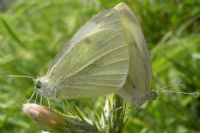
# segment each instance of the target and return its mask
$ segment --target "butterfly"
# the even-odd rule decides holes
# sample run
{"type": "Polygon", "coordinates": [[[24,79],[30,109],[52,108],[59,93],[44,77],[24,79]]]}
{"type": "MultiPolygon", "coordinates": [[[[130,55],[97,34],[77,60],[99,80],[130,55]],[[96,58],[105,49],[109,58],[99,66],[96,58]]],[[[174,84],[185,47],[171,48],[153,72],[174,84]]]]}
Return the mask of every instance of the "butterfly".
{"type": "Polygon", "coordinates": [[[81,27],[78,31],[68,42],[64,47],[57,55],[53,61],[46,75],[38,78],[35,81],[36,88],[38,93],[46,97],[53,99],[66,99],[87,98],[101,96],[113,93],[117,93],[126,100],[134,104],[141,104],[156,97],[156,93],[150,90],[151,87],[152,73],[151,63],[149,54],[142,30],[142,29],[136,16],[130,8],[124,3],[120,3],[114,7],[105,11],[103,11],[93,17],[81,27]]]}

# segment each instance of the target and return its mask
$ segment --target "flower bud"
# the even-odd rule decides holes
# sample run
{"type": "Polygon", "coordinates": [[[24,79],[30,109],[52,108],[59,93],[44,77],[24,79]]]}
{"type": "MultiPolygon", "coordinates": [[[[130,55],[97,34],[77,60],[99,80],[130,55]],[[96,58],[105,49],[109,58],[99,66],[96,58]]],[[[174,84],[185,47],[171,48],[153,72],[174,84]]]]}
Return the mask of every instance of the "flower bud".
{"type": "Polygon", "coordinates": [[[47,107],[40,105],[39,105],[32,103],[26,103],[28,104],[23,104],[22,109],[29,117],[33,119],[40,124],[47,128],[51,131],[60,132],[69,132],[69,133],[73,132],[77,132],[84,131],[90,133],[95,133],[96,131],[96,130],[93,125],[79,119],[79,118],[72,116],[67,116],[54,111],[51,109],[47,107]]]}

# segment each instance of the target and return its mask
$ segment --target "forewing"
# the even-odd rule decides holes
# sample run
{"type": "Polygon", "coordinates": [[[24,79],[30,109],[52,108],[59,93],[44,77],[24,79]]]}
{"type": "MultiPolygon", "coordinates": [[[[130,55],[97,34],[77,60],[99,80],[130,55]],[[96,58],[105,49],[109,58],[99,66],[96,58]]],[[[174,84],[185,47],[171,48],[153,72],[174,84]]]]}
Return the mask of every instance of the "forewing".
{"type": "Polygon", "coordinates": [[[138,104],[142,104],[148,100],[150,99],[149,96],[151,94],[150,89],[152,74],[150,58],[147,47],[141,27],[135,15],[128,6],[122,3],[118,5],[115,8],[119,13],[121,21],[125,29],[126,40],[129,46],[130,58],[129,74],[127,78],[127,80],[123,87],[118,92],[118,94],[126,99],[132,103],[138,104]]]}
{"type": "Polygon", "coordinates": [[[49,74],[49,73],[53,67],[55,67],[56,64],[63,55],[68,52],[82,40],[87,37],[98,32],[102,30],[108,29],[119,30],[118,24],[119,24],[119,16],[114,9],[110,9],[102,12],[93,17],[84,24],[73,37],[69,42],[65,44],[65,45],[62,49],[56,56],[48,70],[47,77],[49,74]],[[118,28],[116,28],[117,26],[118,28]]]}
{"type": "Polygon", "coordinates": [[[150,58],[146,43],[142,30],[142,29],[136,16],[135,15],[128,6],[122,3],[122,4],[117,5],[115,8],[119,13],[121,20],[123,24],[126,29],[126,31],[130,33],[131,34],[127,34],[127,38],[126,39],[130,47],[130,56],[131,54],[130,61],[130,76],[132,79],[135,86],[141,89],[149,89],[150,87],[152,75],[152,72],[150,58]]]}
{"type": "Polygon", "coordinates": [[[129,56],[128,45],[124,37],[124,29],[121,24],[119,17],[115,10],[108,10],[93,18],[84,26],[78,32],[73,38],[70,42],[70,44],[66,47],[66,51],[60,57],[51,69],[49,73],[47,78],[54,82],[57,86],[57,99],[69,98],[73,98],[90,97],[99,96],[114,92],[116,90],[122,87],[125,82],[128,73],[129,61],[129,56]],[[95,25],[97,26],[90,26],[95,25]]]}
{"type": "MultiPolygon", "coordinates": [[[[147,83],[148,82],[150,84],[152,76],[151,63],[149,54],[145,39],[143,34],[142,29],[138,20],[136,16],[132,10],[131,12],[131,10],[126,4],[122,3],[118,5],[114,8],[118,11],[121,18],[121,20],[124,26],[131,34],[127,39],[131,47],[133,52],[130,52],[136,55],[133,55],[133,56],[138,58],[138,60],[142,60],[143,65],[139,65],[142,66],[143,66],[144,72],[145,70],[146,79],[148,79],[147,83]],[[135,54],[134,50],[135,51],[137,51],[137,54],[135,54]]],[[[133,62],[135,62],[134,60],[133,62]]]]}

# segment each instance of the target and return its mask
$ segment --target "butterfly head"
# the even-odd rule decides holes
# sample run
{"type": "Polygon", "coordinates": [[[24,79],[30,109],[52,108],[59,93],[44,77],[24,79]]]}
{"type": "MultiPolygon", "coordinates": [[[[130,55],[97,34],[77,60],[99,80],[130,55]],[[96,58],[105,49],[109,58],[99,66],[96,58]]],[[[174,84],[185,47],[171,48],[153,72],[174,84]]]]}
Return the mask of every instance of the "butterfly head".
{"type": "Polygon", "coordinates": [[[50,81],[51,80],[46,79],[48,78],[42,77],[41,78],[37,78],[35,81],[36,92],[38,92],[40,94],[49,98],[54,98],[56,94],[55,92],[55,88],[50,81]]]}
{"type": "Polygon", "coordinates": [[[153,91],[152,91],[147,95],[150,100],[155,100],[157,97],[158,95],[159,94],[153,91]]]}

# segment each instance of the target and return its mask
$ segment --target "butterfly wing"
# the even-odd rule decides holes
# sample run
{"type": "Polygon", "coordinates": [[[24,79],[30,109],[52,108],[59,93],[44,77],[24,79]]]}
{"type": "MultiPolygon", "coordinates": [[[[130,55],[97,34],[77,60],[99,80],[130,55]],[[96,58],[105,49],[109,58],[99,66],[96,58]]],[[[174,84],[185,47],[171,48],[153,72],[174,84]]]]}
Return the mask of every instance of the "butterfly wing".
{"type": "Polygon", "coordinates": [[[81,28],[75,35],[61,53],[57,56],[46,77],[55,84],[56,88],[57,97],[58,99],[69,98],[74,98],[91,97],[103,95],[110,93],[122,87],[125,82],[128,73],[129,61],[129,56],[128,45],[125,40],[123,32],[124,29],[121,24],[119,16],[115,10],[111,9],[103,12],[94,17],[81,28]]]}
{"type": "Polygon", "coordinates": [[[69,51],[75,46],[78,45],[79,42],[85,38],[91,35],[104,29],[105,29],[120,30],[119,23],[120,19],[118,14],[117,14],[115,10],[111,9],[102,12],[93,17],[84,24],[73,37],[62,49],[56,56],[51,65],[49,68],[47,75],[48,76],[52,68],[56,66],[56,64],[61,57],[69,51]]]}
{"type": "Polygon", "coordinates": [[[130,54],[130,61],[129,74],[126,83],[123,88],[119,90],[118,94],[119,94],[129,101],[130,101],[137,104],[142,104],[147,99],[150,94],[151,93],[149,89],[150,89],[152,74],[150,58],[147,47],[142,30],[142,29],[135,15],[127,5],[123,3],[121,3],[115,7],[119,14],[124,27],[125,27],[126,33],[126,39],[129,46],[130,54]]]}

